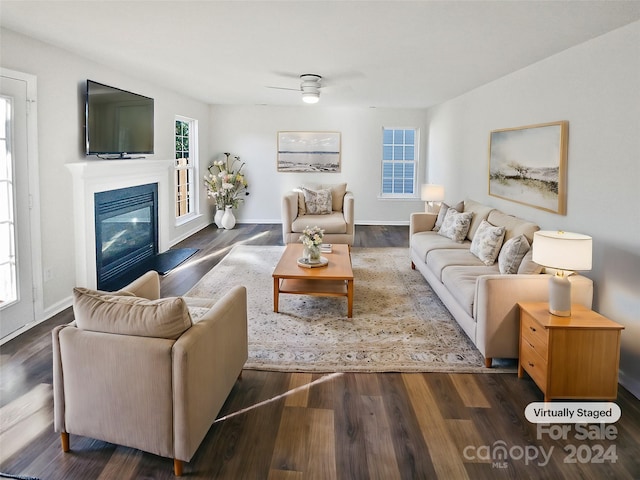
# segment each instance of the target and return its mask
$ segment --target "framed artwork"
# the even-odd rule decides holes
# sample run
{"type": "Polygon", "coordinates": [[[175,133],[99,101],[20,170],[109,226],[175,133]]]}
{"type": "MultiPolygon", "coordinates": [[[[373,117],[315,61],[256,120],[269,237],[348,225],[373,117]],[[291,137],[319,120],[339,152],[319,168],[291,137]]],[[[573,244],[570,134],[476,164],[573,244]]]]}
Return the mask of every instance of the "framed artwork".
{"type": "Polygon", "coordinates": [[[339,172],[341,161],[341,132],[312,132],[290,131],[280,131],[278,137],[277,168],[279,172],[339,172]]]}
{"type": "Polygon", "coordinates": [[[568,139],[568,121],[558,121],[549,123],[497,130],[490,132],[489,161],[489,195],[530,206],[543,210],[562,215],[566,214],[566,186],[568,139]]]}

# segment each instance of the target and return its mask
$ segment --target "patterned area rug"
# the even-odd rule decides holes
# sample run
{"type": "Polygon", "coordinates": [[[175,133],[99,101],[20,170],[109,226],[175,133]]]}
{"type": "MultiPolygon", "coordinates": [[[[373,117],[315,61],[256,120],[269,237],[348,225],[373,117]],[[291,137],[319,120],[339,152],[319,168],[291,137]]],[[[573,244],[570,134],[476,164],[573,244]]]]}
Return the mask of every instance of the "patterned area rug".
{"type": "Polygon", "coordinates": [[[483,366],[483,358],[446,309],[419,272],[411,270],[408,248],[352,248],[352,259],[355,281],[353,318],[347,318],[346,297],[320,297],[280,294],[279,313],[273,313],[273,281],[271,275],[284,249],[280,246],[254,246],[238,245],[185,295],[195,297],[218,298],[235,285],[245,285],[248,292],[248,313],[249,358],[245,368],[259,370],[317,372],[474,372],[491,373],[516,371],[512,362],[488,369],[483,366]]]}

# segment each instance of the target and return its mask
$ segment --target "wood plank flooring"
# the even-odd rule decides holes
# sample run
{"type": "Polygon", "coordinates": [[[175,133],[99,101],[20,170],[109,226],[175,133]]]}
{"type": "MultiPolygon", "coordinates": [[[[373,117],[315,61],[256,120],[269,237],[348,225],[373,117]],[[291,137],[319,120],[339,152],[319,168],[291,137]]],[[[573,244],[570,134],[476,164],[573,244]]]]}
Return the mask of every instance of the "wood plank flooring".
{"type": "MultiPolygon", "coordinates": [[[[564,441],[541,433],[523,417],[526,404],[544,398],[530,378],[519,380],[515,374],[447,374],[443,373],[325,374],[264,372],[245,370],[192,461],[185,465],[185,479],[358,479],[585,479],[640,479],[640,401],[620,387],[617,403],[622,408],[622,419],[615,425],[616,439],[577,440],[573,430],[564,441]],[[595,464],[600,447],[617,455],[595,464]],[[506,448],[506,456],[496,458],[499,446],[506,448]],[[580,454],[571,456],[572,448],[580,454]]],[[[50,332],[52,327],[72,320],[70,308],[0,347],[0,472],[50,479],[172,479],[172,460],[92,439],[71,435],[71,452],[64,454],[52,424],[52,370],[50,332]]],[[[270,245],[282,244],[280,225],[240,225],[230,232],[208,227],[176,246],[201,248],[187,264],[161,279],[163,296],[184,294],[210,269],[221,260],[234,243],[270,245]]],[[[356,247],[408,247],[408,227],[356,226],[356,247]]]]}

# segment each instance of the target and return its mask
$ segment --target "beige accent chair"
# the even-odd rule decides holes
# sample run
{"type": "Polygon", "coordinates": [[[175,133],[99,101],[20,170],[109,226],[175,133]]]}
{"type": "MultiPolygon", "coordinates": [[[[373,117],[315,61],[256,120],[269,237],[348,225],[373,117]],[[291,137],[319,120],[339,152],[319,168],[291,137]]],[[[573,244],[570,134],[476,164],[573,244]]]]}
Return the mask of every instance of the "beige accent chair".
{"type": "Polygon", "coordinates": [[[282,217],[283,239],[284,244],[299,243],[300,235],[305,228],[317,226],[325,231],[323,239],[323,243],[329,243],[353,245],[355,236],[354,213],[354,197],[352,192],[346,190],[346,183],[341,184],[304,186],[313,189],[330,189],[332,194],[332,212],[327,214],[309,214],[305,207],[305,198],[302,189],[298,189],[287,192],[282,199],[282,217]]]}
{"type": "Polygon", "coordinates": [[[137,449],[173,459],[175,476],[182,475],[183,462],[189,462],[207,433],[236,382],[248,357],[246,288],[237,285],[218,301],[190,298],[174,298],[160,299],[160,284],[157,272],[148,272],[118,292],[110,293],[74,288],[74,323],[57,327],[52,331],[53,349],[54,426],[61,434],[62,450],[68,452],[71,433],[137,449]]]}

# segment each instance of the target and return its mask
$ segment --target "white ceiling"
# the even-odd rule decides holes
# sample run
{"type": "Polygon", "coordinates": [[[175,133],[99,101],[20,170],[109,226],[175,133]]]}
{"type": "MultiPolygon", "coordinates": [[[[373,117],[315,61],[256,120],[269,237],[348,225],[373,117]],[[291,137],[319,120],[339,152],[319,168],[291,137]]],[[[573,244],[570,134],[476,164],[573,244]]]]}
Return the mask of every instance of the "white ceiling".
{"type": "Polygon", "coordinates": [[[640,1],[514,1],[237,1],[14,1],[0,0],[0,25],[211,104],[235,104],[302,105],[299,92],[265,88],[271,86],[298,88],[300,73],[316,73],[324,77],[320,106],[341,106],[422,108],[437,104],[590,39],[640,19],[640,1]]]}

